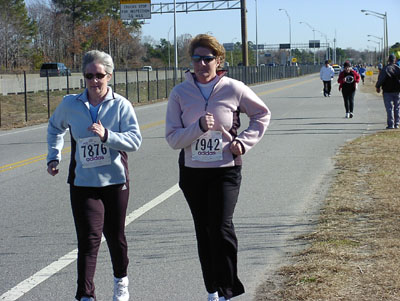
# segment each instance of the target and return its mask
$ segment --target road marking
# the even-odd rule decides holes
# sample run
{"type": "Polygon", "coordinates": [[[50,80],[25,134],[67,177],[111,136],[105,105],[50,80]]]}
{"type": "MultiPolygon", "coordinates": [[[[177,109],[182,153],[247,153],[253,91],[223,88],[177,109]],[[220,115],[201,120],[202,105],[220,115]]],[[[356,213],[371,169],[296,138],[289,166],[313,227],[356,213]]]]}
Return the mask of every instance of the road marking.
{"type": "MultiPolygon", "coordinates": [[[[5,164],[7,165],[0,166],[0,173],[14,169],[20,167],[28,165],[42,160],[46,159],[47,155],[48,154],[43,154],[30,158],[26,159],[16,162],[9,164],[5,164]]],[[[67,147],[62,150],[62,154],[65,154],[70,152],[71,148],[72,147],[67,147]]]]}
{"type": "MultiPolygon", "coordinates": [[[[30,158],[17,162],[9,164],[2,166],[0,166],[0,173],[3,172],[14,169],[15,168],[20,167],[46,159],[47,154],[43,154],[35,157],[30,158]]],[[[280,91],[285,89],[290,88],[301,85],[308,82],[315,81],[315,78],[307,80],[306,80],[296,83],[278,88],[268,90],[263,92],[257,93],[258,96],[261,96],[269,94],[280,91]]],[[[145,130],[153,127],[161,125],[165,123],[165,120],[161,120],[141,126],[140,127],[141,130],[145,130]]],[[[70,152],[70,148],[65,148],[65,153],[63,149],[64,154],[70,152]]],[[[138,107],[139,110],[142,107],[138,107]]],[[[6,135],[8,134],[3,134],[6,135]]]]}
{"type": "MultiPolygon", "coordinates": [[[[28,278],[24,280],[8,291],[0,296],[0,300],[9,301],[14,301],[21,297],[32,289],[75,261],[77,258],[77,249],[72,250],[72,251],[61,257],[57,260],[28,278]]],[[[155,198],[129,214],[126,218],[125,226],[127,226],[150,210],[163,202],[169,198],[180,190],[178,184],[176,184],[155,198]]],[[[105,240],[103,236],[102,241],[102,244],[105,240]]]]}
{"type": "Polygon", "coordinates": [[[311,80],[307,80],[296,83],[289,85],[278,88],[273,89],[266,91],[258,93],[256,94],[259,96],[261,96],[269,94],[280,91],[290,88],[298,86],[308,82],[315,81],[315,79],[309,79],[311,80]]]}
{"type": "Polygon", "coordinates": [[[14,134],[30,131],[40,129],[47,127],[47,125],[43,125],[45,126],[33,127],[29,127],[27,128],[22,130],[12,131],[0,134],[0,137],[9,135],[14,134]]]}
{"type": "MultiPolygon", "coordinates": [[[[26,159],[16,162],[0,166],[0,173],[24,166],[43,160],[45,160],[47,156],[47,154],[44,154],[26,159]]],[[[146,124],[140,127],[141,130],[145,130],[153,127],[161,125],[165,123],[165,120],[160,120],[155,122],[147,124],[146,124]]],[[[71,151],[71,147],[65,147],[61,153],[65,155],[71,151]]]]}

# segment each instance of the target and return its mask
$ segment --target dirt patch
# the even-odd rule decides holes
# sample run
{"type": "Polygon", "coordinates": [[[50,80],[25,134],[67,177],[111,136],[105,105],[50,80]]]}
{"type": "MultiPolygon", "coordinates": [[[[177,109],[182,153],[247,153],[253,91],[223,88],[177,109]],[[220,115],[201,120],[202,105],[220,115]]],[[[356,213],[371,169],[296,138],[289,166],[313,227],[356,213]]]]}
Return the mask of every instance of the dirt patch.
{"type": "MultiPolygon", "coordinates": [[[[289,264],[281,268],[266,282],[258,288],[256,301],[267,300],[400,300],[400,221],[400,191],[398,182],[400,178],[400,130],[390,130],[362,137],[343,146],[336,157],[336,175],[323,204],[315,232],[296,238],[307,242],[309,247],[287,259],[289,264]]],[[[372,79],[366,79],[365,84],[360,86],[361,91],[377,94],[374,87],[376,80],[376,73],[372,79]]]]}

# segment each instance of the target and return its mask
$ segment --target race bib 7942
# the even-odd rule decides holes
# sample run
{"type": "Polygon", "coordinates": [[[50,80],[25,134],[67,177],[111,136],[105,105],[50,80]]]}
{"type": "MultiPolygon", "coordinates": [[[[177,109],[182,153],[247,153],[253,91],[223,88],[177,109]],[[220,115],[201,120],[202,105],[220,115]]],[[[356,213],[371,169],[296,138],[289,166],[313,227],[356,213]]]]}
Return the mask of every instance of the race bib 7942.
{"type": "Polygon", "coordinates": [[[201,136],[191,144],[192,156],[192,160],[198,161],[207,162],[219,161],[223,159],[222,148],[222,133],[218,131],[208,131],[201,136]]]}

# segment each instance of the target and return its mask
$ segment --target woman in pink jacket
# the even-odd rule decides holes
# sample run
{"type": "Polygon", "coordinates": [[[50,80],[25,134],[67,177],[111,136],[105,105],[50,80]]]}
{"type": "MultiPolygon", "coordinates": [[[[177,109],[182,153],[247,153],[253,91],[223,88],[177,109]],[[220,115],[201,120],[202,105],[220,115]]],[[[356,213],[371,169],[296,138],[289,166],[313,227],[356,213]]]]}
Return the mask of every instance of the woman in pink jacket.
{"type": "Polygon", "coordinates": [[[211,35],[200,34],[191,41],[189,52],[193,63],[194,73],[186,72],[186,80],[173,89],[169,98],[166,119],[166,140],[173,149],[181,149],[179,160],[180,173],[179,184],[184,194],[193,216],[198,246],[198,251],[204,279],[209,301],[227,300],[244,292],[244,288],[237,275],[237,256],[238,244],[232,221],[234,210],[238,197],[241,181],[241,157],[255,145],[263,136],[269,123],[271,114],[264,102],[248,87],[243,83],[225,76],[226,72],[220,70],[225,58],[225,48],[211,35]],[[248,127],[241,132],[238,131],[240,126],[240,113],[245,113],[250,119],[248,127]]]}

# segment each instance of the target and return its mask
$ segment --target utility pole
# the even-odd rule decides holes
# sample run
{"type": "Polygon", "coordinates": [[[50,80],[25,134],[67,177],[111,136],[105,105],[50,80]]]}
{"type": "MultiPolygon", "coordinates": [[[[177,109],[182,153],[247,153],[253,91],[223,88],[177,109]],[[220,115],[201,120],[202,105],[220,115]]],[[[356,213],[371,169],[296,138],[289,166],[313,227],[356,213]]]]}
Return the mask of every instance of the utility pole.
{"type": "Polygon", "coordinates": [[[241,22],[242,42],[242,61],[243,66],[248,66],[248,52],[247,33],[247,26],[246,7],[246,0],[241,0],[241,22]]]}

